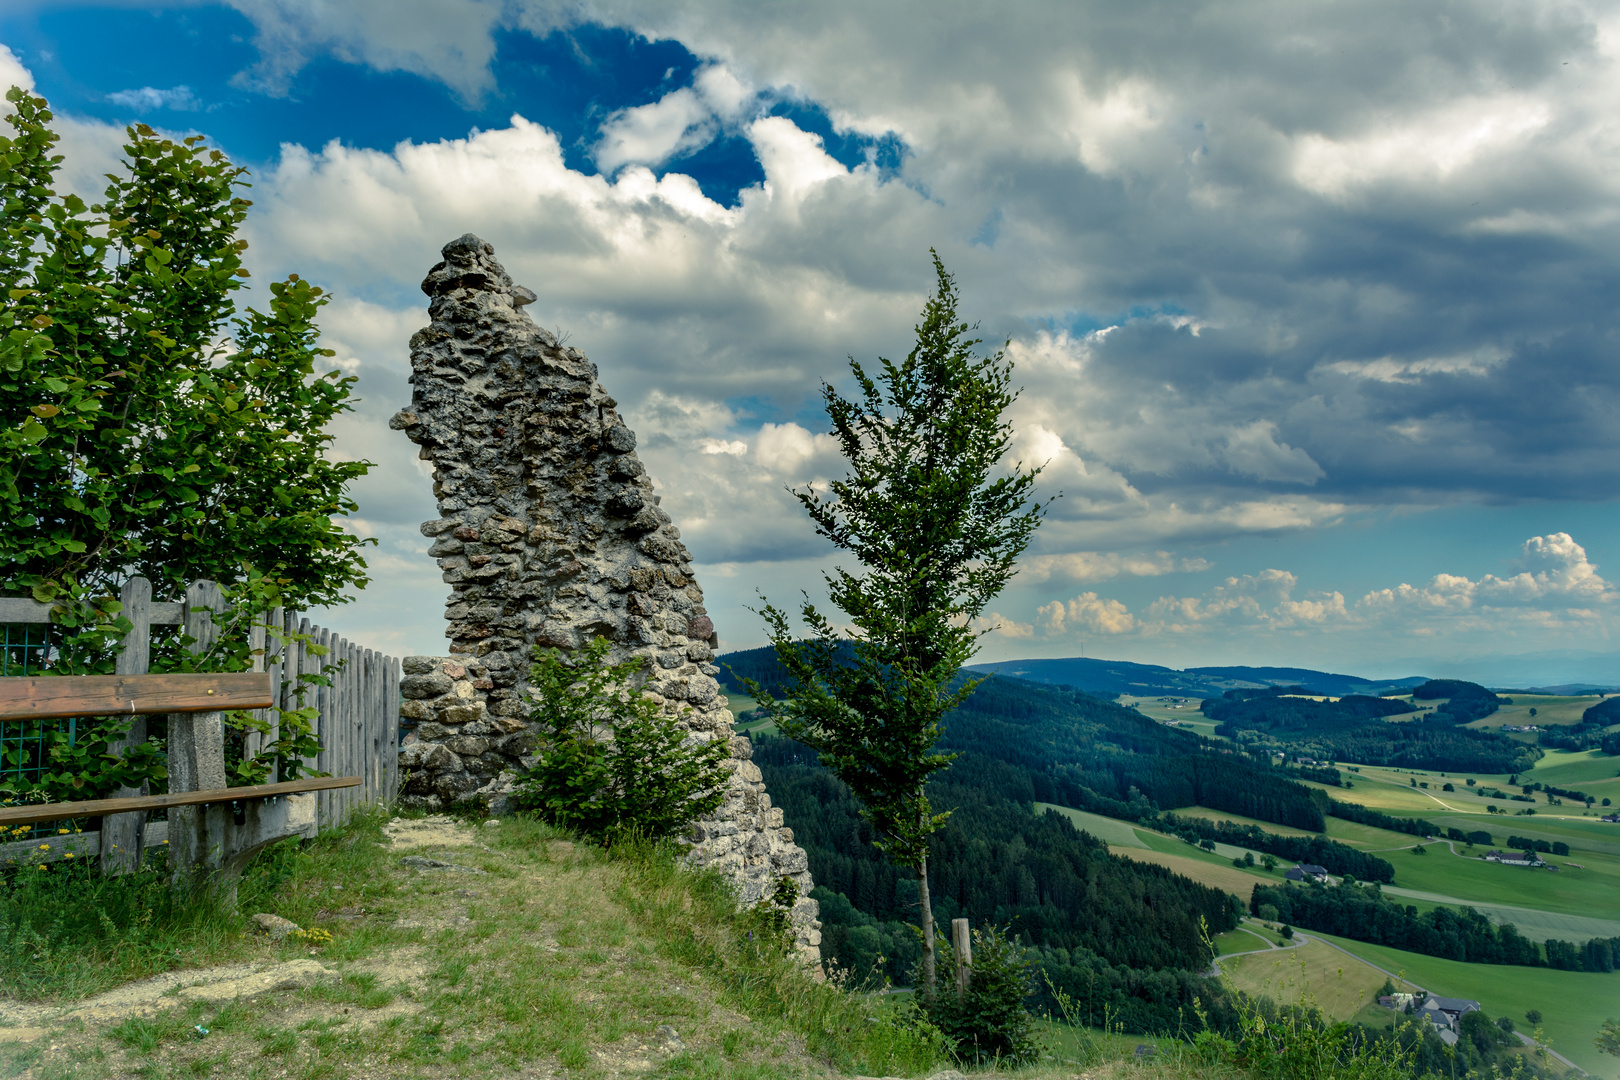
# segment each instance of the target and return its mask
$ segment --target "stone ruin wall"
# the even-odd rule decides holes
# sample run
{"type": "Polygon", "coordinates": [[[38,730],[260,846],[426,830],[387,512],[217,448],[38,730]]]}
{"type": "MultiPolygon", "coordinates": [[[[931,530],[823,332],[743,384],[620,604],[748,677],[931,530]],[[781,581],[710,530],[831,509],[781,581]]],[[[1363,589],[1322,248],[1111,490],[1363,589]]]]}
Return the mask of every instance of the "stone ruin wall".
{"type": "Polygon", "coordinates": [[[432,322],[411,339],[412,403],[390,422],[421,447],[420,457],[432,462],[440,519],[422,525],[452,593],[446,610],[449,657],[406,657],[401,716],[408,730],[400,756],[403,805],[433,809],[473,803],[497,813],[507,808],[517,771],[532,761],[539,725],[526,722],[525,684],[534,646],[574,649],[598,635],[613,642],[612,661],[641,657],[648,663],[643,691],[677,717],[695,741],[724,740],[732,749],[726,802],[691,829],[688,861],[721,870],[735,882],[743,902],[759,901],[783,875],[793,878],[801,896],[791,915],[801,951],[816,960],[820,934],[807,859],[771,802],[747,739],[737,735],[712,662],[718,638],[681,539],[634,451],[636,442],[586,357],[536,325],[522,309],[536,294],[512,283],[489,244],[470,234],[449,243],[423,283],[432,322]]]}

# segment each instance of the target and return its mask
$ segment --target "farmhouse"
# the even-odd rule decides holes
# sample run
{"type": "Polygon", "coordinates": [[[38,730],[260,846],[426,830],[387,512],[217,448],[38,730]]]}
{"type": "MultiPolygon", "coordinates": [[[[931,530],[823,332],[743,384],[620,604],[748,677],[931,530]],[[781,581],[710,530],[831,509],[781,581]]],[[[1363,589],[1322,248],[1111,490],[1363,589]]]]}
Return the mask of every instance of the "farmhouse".
{"type": "Polygon", "coordinates": [[[1537,853],[1516,851],[1506,852],[1491,850],[1484,856],[1485,860],[1511,866],[1534,867],[1544,865],[1537,853]]]}
{"type": "Polygon", "coordinates": [[[1615,823],[1620,823],[1620,813],[1615,813],[1613,814],[1604,815],[1599,819],[1604,822],[1615,823]]]}
{"type": "Polygon", "coordinates": [[[1421,1013],[1438,1027],[1454,1032],[1458,1030],[1462,1016],[1475,1011],[1479,1011],[1481,1007],[1477,1000],[1459,999],[1430,995],[1420,1007],[1421,1013]]]}
{"type": "Polygon", "coordinates": [[[1308,881],[1323,882],[1327,881],[1328,871],[1323,867],[1312,864],[1300,864],[1284,872],[1285,880],[1296,881],[1308,881]]]}

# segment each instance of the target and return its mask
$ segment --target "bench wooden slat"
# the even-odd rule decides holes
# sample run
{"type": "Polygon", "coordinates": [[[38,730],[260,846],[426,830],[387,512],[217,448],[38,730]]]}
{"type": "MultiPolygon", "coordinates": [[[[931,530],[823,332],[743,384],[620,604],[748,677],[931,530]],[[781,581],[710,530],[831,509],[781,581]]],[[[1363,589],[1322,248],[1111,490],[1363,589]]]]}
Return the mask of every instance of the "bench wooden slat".
{"type": "Polygon", "coordinates": [[[0,825],[15,825],[87,817],[98,817],[118,813],[182,806],[221,803],[359,786],[363,782],[360,776],[314,777],[287,782],[202,791],[72,802],[40,804],[0,808],[0,825]]]}
{"type": "Polygon", "coordinates": [[[0,678],[0,720],[45,719],[105,715],[133,715],[266,708],[274,703],[269,672],[226,674],[159,674],[61,677],[33,676],[0,678]]]}

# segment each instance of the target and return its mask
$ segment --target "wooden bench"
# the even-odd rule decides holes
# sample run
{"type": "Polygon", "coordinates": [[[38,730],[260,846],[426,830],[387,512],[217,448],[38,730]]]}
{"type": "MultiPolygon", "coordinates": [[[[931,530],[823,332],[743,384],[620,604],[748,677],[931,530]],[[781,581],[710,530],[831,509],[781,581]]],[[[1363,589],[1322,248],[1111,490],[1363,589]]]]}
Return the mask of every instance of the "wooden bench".
{"type": "Polygon", "coordinates": [[[140,827],[148,810],[171,808],[167,836],[171,867],[177,883],[196,883],[214,877],[232,891],[241,870],[262,847],[289,836],[314,835],[315,822],[312,792],[360,786],[362,777],[312,777],[295,781],[230,788],[224,785],[223,710],[268,708],[276,701],[270,674],[131,674],[108,676],[0,677],[0,721],[56,719],[90,715],[141,716],[169,714],[169,794],[131,795],[95,800],[0,807],[0,826],[91,817],[138,816],[133,830],[102,829],[102,865],[112,873],[130,870],[139,861],[140,827]],[[134,853],[118,850],[133,832],[137,848],[134,853]]]}

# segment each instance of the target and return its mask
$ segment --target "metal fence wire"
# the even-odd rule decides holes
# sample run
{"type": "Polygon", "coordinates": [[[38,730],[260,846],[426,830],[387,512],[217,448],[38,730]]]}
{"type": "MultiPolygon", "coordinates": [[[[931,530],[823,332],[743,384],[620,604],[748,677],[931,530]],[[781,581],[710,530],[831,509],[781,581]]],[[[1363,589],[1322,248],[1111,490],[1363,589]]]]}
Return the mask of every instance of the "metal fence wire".
{"type": "MultiPolygon", "coordinates": [[[[17,802],[15,793],[20,783],[37,780],[48,767],[47,751],[54,734],[65,730],[70,744],[76,742],[77,718],[58,721],[0,721],[0,805],[11,805],[17,802]]],[[[33,623],[0,623],[0,677],[36,675],[43,673],[49,646],[50,625],[33,623]]],[[[30,827],[27,837],[32,837],[57,832],[57,823],[41,823],[30,827]]]]}

